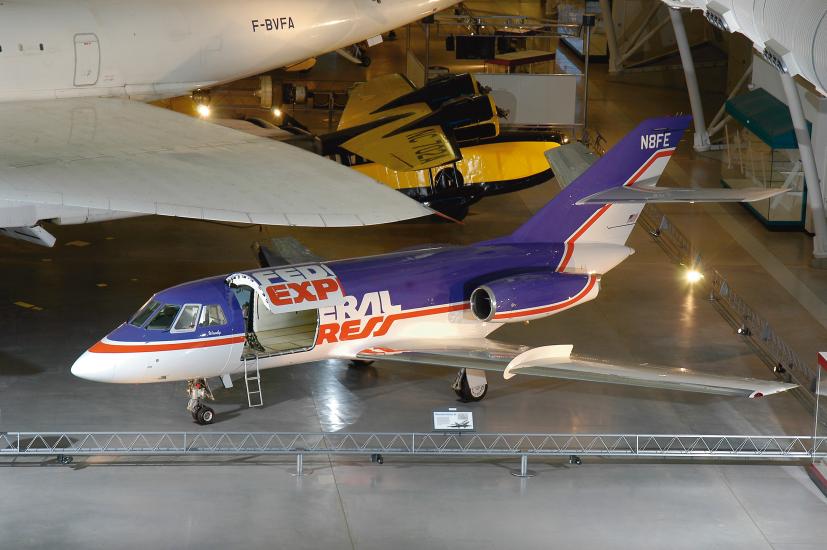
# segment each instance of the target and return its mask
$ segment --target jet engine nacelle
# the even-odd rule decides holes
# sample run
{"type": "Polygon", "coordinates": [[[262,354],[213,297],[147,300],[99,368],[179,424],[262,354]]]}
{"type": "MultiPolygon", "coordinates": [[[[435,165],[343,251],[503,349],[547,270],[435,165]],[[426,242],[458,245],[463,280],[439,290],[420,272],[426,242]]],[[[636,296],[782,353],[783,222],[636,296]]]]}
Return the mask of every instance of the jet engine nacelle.
{"type": "Polygon", "coordinates": [[[504,322],[519,322],[548,316],[595,298],[599,290],[599,280],[597,276],[551,272],[535,272],[516,275],[494,280],[478,287],[471,293],[470,306],[472,314],[481,321],[504,322]]]}

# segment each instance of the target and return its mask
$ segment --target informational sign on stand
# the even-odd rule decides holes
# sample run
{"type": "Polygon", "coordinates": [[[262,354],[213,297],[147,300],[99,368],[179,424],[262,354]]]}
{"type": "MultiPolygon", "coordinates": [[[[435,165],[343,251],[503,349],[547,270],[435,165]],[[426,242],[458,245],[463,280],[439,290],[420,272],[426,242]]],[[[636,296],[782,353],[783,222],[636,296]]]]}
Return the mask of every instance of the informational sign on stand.
{"type": "Polygon", "coordinates": [[[445,411],[433,411],[433,421],[434,431],[474,431],[473,411],[461,411],[454,408],[450,408],[445,411]]]}

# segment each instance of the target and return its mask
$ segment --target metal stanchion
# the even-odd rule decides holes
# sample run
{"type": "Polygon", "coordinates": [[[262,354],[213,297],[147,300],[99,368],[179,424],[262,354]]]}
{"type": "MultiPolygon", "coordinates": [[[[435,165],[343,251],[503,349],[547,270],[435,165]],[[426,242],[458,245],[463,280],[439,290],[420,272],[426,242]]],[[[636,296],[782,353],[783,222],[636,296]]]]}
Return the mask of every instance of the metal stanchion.
{"type": "Polygon", "coordinates": [[[524,453],[521,455],[520,470],[511,470],[511,475],[517,477],[521,478],[525,478],[534,477],[536,474],[536,472],[528,469],[528,455],[524,453]]]}

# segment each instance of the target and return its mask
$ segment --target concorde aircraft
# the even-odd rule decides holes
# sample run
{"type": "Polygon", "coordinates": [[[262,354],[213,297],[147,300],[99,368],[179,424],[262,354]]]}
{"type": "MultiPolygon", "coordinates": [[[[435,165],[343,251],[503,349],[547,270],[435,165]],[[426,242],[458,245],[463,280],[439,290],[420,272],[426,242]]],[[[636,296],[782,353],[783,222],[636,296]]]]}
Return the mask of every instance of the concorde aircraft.
{"type": "Polygon", "coordinates": [[[526,375],[676,389],[753,398],[788,390],[794,385],[772,381],[728,377],[643,366],[624,366],[574,359],[569,345],[553,345],[530,349],[489,340],[488,334],[507,323],[528,321],[556,314],[598,297],[601,276],[633,253],[625,243],[646,202],[749,201],[772,197],[778,190],[750,189],[680,189],[655,186],[689,122],[688,116],[646,120],[599,160],[578,143],[549,150],[550,164],[564,189],[513,234],[468,246],[433,247],[328,263],[317,260],[279,265],[198,280],[158,292],[131,318],[85,352],[71,367],[77,377],[103,382],[136,383],[188,380],[189,410],[198,424],[212,423],[216,413],[203,402],[212,396],[205,379],[218,376],[230,387],[232,374],[243,373],[248,385],[248,401],[260,397],[259,370],[332,358],[360,361],[381,360],[460,368],[453,390],[465,401],[478,401],[487,394],[486,370],[501,373],[505,379],[526,375]]]}
{"type": "Polygon", "coordinates": [[[217,126],[141,102],[197,92],[194,97],[206,98],[208,87],[281,67],[370,38],[455,4],[457,0],[161,0],[5,0],[0,7],[0,233],[51,247],[55,239],[37,222],[82,223],[149,214],[276,225],[343,226],[382,223],[431,214],[428,209],[358,173],[293,147],[217,126]]]}

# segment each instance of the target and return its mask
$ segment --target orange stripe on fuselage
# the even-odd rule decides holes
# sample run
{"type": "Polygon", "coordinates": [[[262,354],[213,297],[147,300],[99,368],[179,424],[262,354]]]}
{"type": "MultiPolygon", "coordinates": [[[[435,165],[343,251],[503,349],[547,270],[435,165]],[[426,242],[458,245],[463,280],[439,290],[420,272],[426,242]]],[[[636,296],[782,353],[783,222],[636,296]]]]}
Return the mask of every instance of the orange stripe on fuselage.
{"type": "Polygon", "coordinates": [[[563,302],[547,306],[540,307],[532,309],[495,315],[493,320],[514,318],[518,317],[531,316],[548,313],[574,305],[587,295],[595,285],[597,280],[597,276],[590,276],[588,284],[578,295],[563,302]]]}
{"type": "Polygon", "coordinates": [[[181,350],[202,348],[239,343],[243,343],[245,339],[244,334],[230,337],[211,340],[199,340],[175,342],[171,343],[139,344],[133,343],[117,344],[113,344],[101,341],[93,345],[88,351],[94,353],[129,353],[152,352],[181,350]]]}

